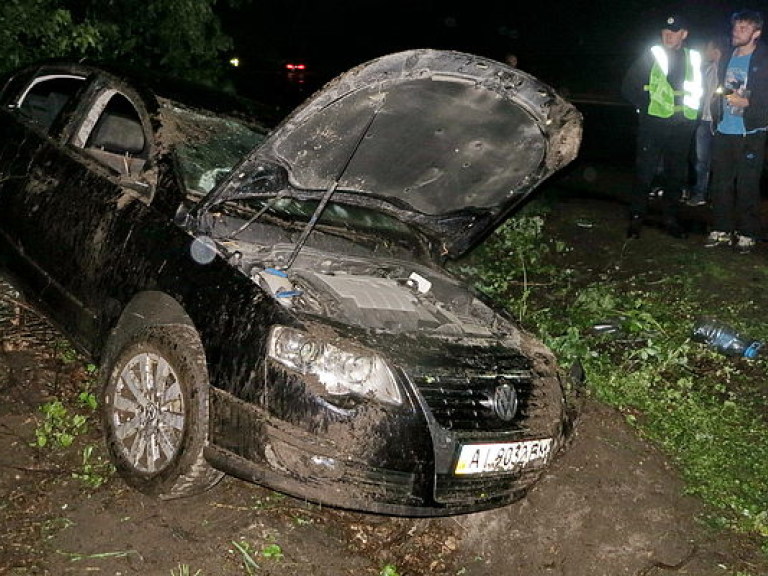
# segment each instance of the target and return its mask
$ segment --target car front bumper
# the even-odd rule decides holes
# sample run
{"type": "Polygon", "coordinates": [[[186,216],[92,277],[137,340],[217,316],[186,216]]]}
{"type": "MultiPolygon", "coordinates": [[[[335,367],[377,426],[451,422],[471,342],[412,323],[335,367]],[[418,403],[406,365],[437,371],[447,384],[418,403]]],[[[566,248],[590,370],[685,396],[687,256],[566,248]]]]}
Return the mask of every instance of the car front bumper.
{"type": "MultiPolygon", "coordinates": [[[[463,429],[462,425],[447,418],[461,410],[445,411],[447,380],[438,383],[445,394],[438,401],[412,373],[404,377],[410,381],[410,408],[397,410],[373,406],[355,410],[353,416],[340,416],[332,411],[301,408],[290,418],[275,418],[275,405],[269,409],[252,402],[246,402],[222,390],[211,389],[211,442],[205,452],[206,459],[215,467],[229,474],[311,502],[342,508],[391,515],[421,517],[467,513],[503,506],[521,498],[536,481],[564,444],[568,428],[559,381],[553,376],[527,400],[528,419],[533,426],[518,426],[516,431],[463,429]],[[551,454],[544,460],[507,471],[460,475],[455,472],[457,459],[463,445],[525,441],[533,436],[552,438],[551,454]],[[545,416],[535,416],[538,403],[549,405],[545,416]]],[[[436,382],[430,378],[432,390],[436,382]]]]}

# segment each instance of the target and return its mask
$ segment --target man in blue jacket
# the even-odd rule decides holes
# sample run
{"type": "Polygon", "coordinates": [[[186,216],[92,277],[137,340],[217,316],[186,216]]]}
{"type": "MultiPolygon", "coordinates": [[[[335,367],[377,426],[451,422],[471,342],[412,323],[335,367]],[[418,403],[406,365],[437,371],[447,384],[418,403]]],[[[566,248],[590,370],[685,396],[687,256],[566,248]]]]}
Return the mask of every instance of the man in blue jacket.
{"type": "Polygon", "coordinates": [[[758,11],[742,10],[731,17],[731,41],[734,51],[721,60],[718,76],[722,94],[713,105],[713,124],[717,127],[712,145],[712,177],[711,190],[713,214],[712,230],[706,241],[706,247],[728,246],[734,244],[741,253],[751,252],[760,233],[760,181],[762,173],[768,121],[768,49],[760,41],[763,25],[763,17],[758,11]]]}
{"type": "Polygon", "coordinates": [[[629,68],[622,85],[622,95],[637,108],[638,116],[636,174],[630,201],[630,221],[626,236],[638,239],[648,207],[648,196],[654,178],[661,168],[664,193],[662,197],[663,224],[667,232],[676,238],[686,235],[677,218],[682,190],[687,181],[689,153],[699,111],[703,89],[700,53],[684,46],[688,33],[688,26],[680,15],[671,15],[662,22],[661,45],[653,46],[629,68]]]}

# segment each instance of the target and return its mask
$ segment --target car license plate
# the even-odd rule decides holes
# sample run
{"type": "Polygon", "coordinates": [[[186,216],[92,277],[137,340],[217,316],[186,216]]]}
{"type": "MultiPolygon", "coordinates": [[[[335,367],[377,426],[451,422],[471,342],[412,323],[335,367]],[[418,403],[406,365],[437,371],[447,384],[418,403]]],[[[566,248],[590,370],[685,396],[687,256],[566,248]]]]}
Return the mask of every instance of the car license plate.
{"type": "Polygon", "coordinates": [[[541,460],[540,464],[544,464],[550,455],[552,444],[552,438],[506,443],[480,444],[470,444],[462,446],[455,470],[455,475],[465,475],[513,470],[522,468],[529,464],[541,460]]]}

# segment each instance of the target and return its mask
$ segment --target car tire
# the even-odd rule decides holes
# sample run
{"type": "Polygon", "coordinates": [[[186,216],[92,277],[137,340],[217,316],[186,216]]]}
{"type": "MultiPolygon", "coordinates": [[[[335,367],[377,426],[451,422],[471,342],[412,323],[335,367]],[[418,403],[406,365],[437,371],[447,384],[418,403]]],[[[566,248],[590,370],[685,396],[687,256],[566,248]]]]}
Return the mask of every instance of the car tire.
{"type": "Polygon", "coordinates": [[[118,472],[128,484],[144,493],[164,499],[188,496],[207,490],[222,478],[223,473],[211,467],[204,458],[203,451],[208,439],[209,386],[204,351],[198,335],[191,326],[148,326],[135,333],[124,342],[103,371],[107,378],[102,387],[103,424],[109,454],[118,472]]]}

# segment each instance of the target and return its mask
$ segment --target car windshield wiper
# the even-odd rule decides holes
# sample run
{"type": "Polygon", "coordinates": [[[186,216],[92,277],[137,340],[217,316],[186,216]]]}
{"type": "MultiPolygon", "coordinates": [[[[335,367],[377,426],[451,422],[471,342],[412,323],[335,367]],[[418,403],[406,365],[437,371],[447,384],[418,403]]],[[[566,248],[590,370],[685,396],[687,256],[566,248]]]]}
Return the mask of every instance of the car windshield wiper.
{"type": "Polygon", "coordinates": [[[232,233],[229,237],[230,240],[234,239],[241,233],[258,220],[259,220],[264,213],[273,208],[278,201],[290,196],[290,194],[284,190],[271,198],[263,205],[261,209],[242,225],[232,233]]]}

